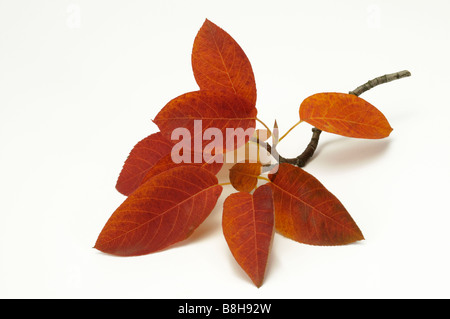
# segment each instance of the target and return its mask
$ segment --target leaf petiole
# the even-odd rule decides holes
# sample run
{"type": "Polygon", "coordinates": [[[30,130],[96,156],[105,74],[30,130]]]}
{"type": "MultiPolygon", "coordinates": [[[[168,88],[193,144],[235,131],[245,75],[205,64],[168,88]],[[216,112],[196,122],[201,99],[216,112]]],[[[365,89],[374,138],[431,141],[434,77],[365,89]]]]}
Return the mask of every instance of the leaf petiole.
{"type": "Polygon", "coordinates": [[[232,183],[230,182],[227,182],[223,183],[217,184],[221,186],[232,185],[232,183]]]}
{"type": "Polygon", "coordinates": [[[278,142],[279,142],[289,134],[287,133],[289,133],[297,126],[304,121],[301,120],[299,121],[286,132],[283,136],[279,138],[278,142]]]}
{"type": "Polygon", "coordinates": [[[267,178],[262,176],[258,176],[257,179],[264,180],[268,182],[272,182],[267,178]]]}
{"type": "Polygon", "coordinates": [[[259,122],[266,128],[270,135],[271,136],[272,136],[272,132],[269,128],[263,121],[256,117],[255,119],[259,122]]]}

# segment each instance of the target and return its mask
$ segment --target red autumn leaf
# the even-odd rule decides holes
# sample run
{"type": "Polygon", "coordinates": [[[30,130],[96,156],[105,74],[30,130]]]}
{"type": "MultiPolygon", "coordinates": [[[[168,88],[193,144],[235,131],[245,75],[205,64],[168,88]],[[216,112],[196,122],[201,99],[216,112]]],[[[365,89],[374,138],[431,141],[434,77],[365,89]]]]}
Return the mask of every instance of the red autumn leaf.
{"type": "Polygon", "coordinates": [[[372,139],[378,139],[386,137],[390,135],[392,128],[383,114],[375,107],[363,99],[352,94],[336,93],[319,93],[306,98],[301,104],[299,112],[301,121],[305,121],[323,131],[349,137],[372,139]]]}
{"type": "Polygon", "coordinates": [[[272,192],[269,185],[265,184],[256,189],[253,195],[248,193],[242,192],[232,194],[225,200],[223,210],[223,219],[222,223],[224,236],[231,251],[235,259],[241,267],[248,275],[257,287],[261,286],[263,281],[274,229],[274,218],[272,192]]]}
{"type": "Polygon", "coordinates": [[[246,143],[251,137],[255,129],[257,111],[255,107],[249,104],[237,95],[216,91],[196,91],[184,94],[170,101],[157,115],[154,120],[163,134],[167,139],[171,139],[173,131],[177,129],[182,132],[181,128],[188,129],[190,139],[188,144],[194,152],[200,153],[211,143],[216,143],[220,145],[222,152],[233,150],[246,143]],[[217,130],[222,141],[203,139],[206,129],[217,130]],[[230,136],[230,132],[236,131],[236,137],[230,136]],[[196,144],[199,144],[200,149],[196,149],[196,144]],[[201,141],[201,144],[196,142],[197,140],[201,141]]]}
{"type": "Polygon", "coordinates": [[[151,253],[165,248],[188,237],[205,219],[212,211],[222,190],[215,176],[206,170],[191,166],[183,166],[169,170],[154,177],[143,184],[124,201],[112,215],[101,232],[94,247],[103,252],[124,256],[133,256],[151,253]]]}
{"type": "Polygon", "coordinates": [[[215,161],[199,163],[175,163],[172,159],[171,154],[169,154],[159,160],[147,173],[141,182],[144,183],[155,176],[166,171],[176,167],[185,166],[195,166],[206,170],[215,175],[219,172],[223,165],[222,154],[218,155],[218,162],[215,161]]]}
{"type": "Polygon", "coordinates": [[[276,146],[298,123],[280,138],[276,120],[272,132],[259,120],[266,129],[255,131],[257,91],[252,67],[243,50],[230,35],[207,19],[196,36],[192,52],[192,64],[194,76],[201,90],[184,94],[170,101],[157,115],[154,121],[161,130],[140,142],[134,147],[124,165],[116,186],[119,191],[129,196],[110,217],[98,237],[95,248],[103,252],[123,256],[135,256],[159,251],[185,239],[204,221],[214,208],[223,189],[215,176],[223,165],[223,161],[237,163],[230,169],[229,176],[231,183],[240,193],[230,195],[224,202],[222,226],[225,238],[233,256],[258,288],[263,282],[274,229],[293,240],[312,245],[342,245],[365,239],[360,230],[340,201],[316,179],[297,166],[303,166],[316,149],[321,130],[345,136],[371,139],[388,137],[392,129],[383,114],[370,104],[357,96],[377,85],[411,75],[407,70],[374,79],[352,91],[353,95],[338,93],[322,93],[311,96],[304,100],[299,109],[300,119],[315,126],[313,136],[305,151],[295,158],[287,159],[276,155],[276,146]],[[273,158],[264,158],[269,152],[282,163],[269,176],[271,182],[256,189],[262,167],[271,166],[273,158]],[[270,136],[272,145],[265,142],[270,136]]]}
{"type": "Polygon", "coordinates": [[[323,186],[317,179],[300,168],[286,163],[279,165],[277,173],[269,175],[273,192],[275,210],[276,230],[283,235],[296,241],[307,244],[316,245],[342,245],[365,239],[360,230],[340,201],[323,186]]]}
{"type": "Polygon", "coordinates": [[[229,178],[232,185],[236,190],[243,192],[250,192],[255,189],[258,181],[258,177],[261,173],[262,164],[258,162],[256,163],[248,163],[242,162],[244,163],[237,163],[232,166],[229,171],[229,178]]]}
{"type": "Polygon", "coordinates": [[[138,142],[131,151],[127,159],[124,164],[116,185],[116,189],[121,193],[127,196],[131,194],[134,190],[138,188],[142,180],[150,168],[158,162],[163,157],[170,153],[173,145],[158,132],[151,135],[138,142]]]}
{"type": "Polygon", "coordinates": [[[193,47],[192,56],[192,65],[195,78],[201,90],[222,90],[234,93],[246,99],[252,106],[256,104],[256,86],[253,71],[250,63],[245,53],[236,41],[227,33],[219,27],[210,21],[206,20],[196,36],[193,47]]]}

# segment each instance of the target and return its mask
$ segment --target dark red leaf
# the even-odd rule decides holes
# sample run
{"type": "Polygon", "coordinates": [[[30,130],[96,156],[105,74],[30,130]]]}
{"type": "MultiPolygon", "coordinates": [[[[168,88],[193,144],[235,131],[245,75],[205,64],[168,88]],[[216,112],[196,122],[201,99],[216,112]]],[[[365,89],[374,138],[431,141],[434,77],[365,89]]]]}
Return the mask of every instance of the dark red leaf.
{"type": "Polygon", "coordinates": [[[283,235],[287,237],[302,243],[314,245],[342,245],[365,239],[360,230],[350,215],[338,199],[325,188],[317,179],[300,168],[286,163],[279,165],[277,173],[269,175],[273,192],[275,210],[276,230],[283,235]]]}
{"type": "Polygon", "coordinates": [[[95,248],[103,252],[124,256],[133,256],[151,253],[165,248],[188,237],[205,219],[212,211],[221,193],[222,189],[215,176],[206,170],[191,166],[184,166],[171,169],[158,175],[144,183],[123,202],[106,223],[97,240],[95,248]]]}
{"type": "Polygon", "coordinates": [[[210,21],[206,20],[196,36],[193,47],[192,56],[192,65],[195,78],[201,90],[213,90],[217,91],[222,90],[236,94],[246,99],[253,107],[256,103],[256,86],[253,71],[250,62],[242,49],[236,41],[227,33],[219,27],[210,21]]]}
{"type": "Polygon", "coordinates": [[[192,148],[188,150],[200,153],[212,142],[216,142],[222,149],[216,151],[219,153],[233,150],[245,144],[251,137],[254,131],[257,112],[255,107],[249,104],[244,100],[236,95],[222,92],[208,91],[197,91],[184,94],[170,101],[157,115],[154,121],[158,126],[165,138],[172,140],[172,134],[175,132],[183,132],[183,129],[187,129],[189,133],[189,140],[187,144],[192,148]],[[221,141],[211,140],[204,138],[206,129],[217,130],[220,135],[221,141]],[[231,139],[230,133],[237,132],[237,138],[231,139]]]}
{"type": "Polygon", "coordinates": [[[274,218],[272,192],[269,185],[265,184],[256,189],[253,195],[245,192],[231,194],[224,202],[222,226],[225,238],[232,253],[235,259],[241,267],[248,275],[258,288],[262,285],[264,277],[274,229],[274,218]]]}
{"type": "Polygon", "coordinates": [[[135,145],[124,164],[116,185],[116,189],[121,193],[127,196],[137,189],[141,183],[142,180],[150,168],[158,162],[162,158],[171,152],[172,144],[158,132],[146,137],[135,145]]]}
{"type": "Polygon", "coordinates": [[[193,160],[189,163],[175,163],[172,159],[172,155],[168,154],[155,164],[147,173],[141,182],[144,183],[155,176],[166,171],[176,167],[185,166],[195,166],[206,170],[215,175],[219,172],[223,165],[222,154],[218,155],[218,162],[215,161],[199,163],[193,163],[193,160]]]}

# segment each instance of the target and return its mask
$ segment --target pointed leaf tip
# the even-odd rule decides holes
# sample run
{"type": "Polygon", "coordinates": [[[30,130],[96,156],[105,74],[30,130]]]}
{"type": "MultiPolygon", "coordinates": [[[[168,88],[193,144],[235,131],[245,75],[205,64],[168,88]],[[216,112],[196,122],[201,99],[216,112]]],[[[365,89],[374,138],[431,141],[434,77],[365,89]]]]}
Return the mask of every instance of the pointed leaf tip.
{"type": "Polygon", "coordinates": [[[171,152],[172,145],[159,131],[145,138],[136,144],[131,151],[126,160],[121,171],[116,184],[116,189],[122,194],[127,196],[129,195],[138,188],[147,172],[162,158],[171,152]]]}
{"type": "Polygon", "coordinates": [[[274,230],[274,218],[272,192],[270,186],[266,184],[257,188],[253,194],[241,192],[232,194],[224,201],[222,226],[224,235],[231,252],[237,262],[258,288],[263,284],[264,277],[274,230]]]}
{"type": "Polygon", "coordinates": [[[195,37],[191,58],[194,77],[201,90],[206,90],[227,91],[240,96],[246,100],[253,106],[256,104],[256,84],[251,64],[245,53],[236,41],[226,32],[207,18],[195,37]]]}
{"type": "Polygon", "coordinates": [[[337,245],[344,245],[364,239],[363,235],[355,222],[340,201],[331,193],[313,176],[298,167],[284,163],[279,165],[277,173],[269,175],[273,192],[275,211],[275,218],[276,230],[283,235],[296,241],[307,244],[328,246],[337,245]]]}
{"type": "Polygon", "coordinates": [[[209,215],[215,206],[222,191],[222,186],[218,185],[218,180],[213,174],[204,169],[191,166],[183,166],[174,168],[155,176],[143,184],[126,199],[115,211],[105,225],[98,238],[94,247],[102,252],[122,256],[134,256],[146,254],[161,250],[187,238],[209,215]]]}

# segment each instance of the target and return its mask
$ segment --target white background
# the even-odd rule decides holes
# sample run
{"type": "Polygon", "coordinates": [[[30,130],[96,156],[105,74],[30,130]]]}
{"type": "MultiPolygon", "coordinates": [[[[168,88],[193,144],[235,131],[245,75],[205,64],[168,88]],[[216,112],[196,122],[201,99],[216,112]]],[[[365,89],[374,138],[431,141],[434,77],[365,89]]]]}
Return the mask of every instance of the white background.
{"type": "MultiPolygon", "coordinates": [[[[0,297],[9,298],[448,298],[450,281],[449,134],[450,103],[448,98],[450,42],[449,1],[334,1],[93,1],[12,1],[0,0],[0,297]],[[317,247],[299,244],[279,235],[275,236],[264,285],[257,290],[233,259],[221,232],[221,198],[212,214],[187,241],[161,252],[140,257],[122,258],[104,254],[92,248],[100,231],[109,217],[125,198],[115,190],[116,179],[129,152],[136,142],[157,130],[151,120],[169,100],[183,93],[197,89],[190,62],[193,39],[206,17],[237,39],[251,61],[257,82],[259,118],[271,125],[276,117],[282,134],[298,120],[298,107],[303,99],[314,93],[329,91],[346,92],[376,76],[408,69],[412,77],[380,86],[362,95],[385,114],[394,130],[389,138],[375,141],[350,139],[323,133],[315,158],[306,168],[342,201],[363,232],[366,241],[342,247],[317,247]]],[[[297,156],[309,141],[311,127],[304,122],[278,146],[284,156],[297,156]]]]}

